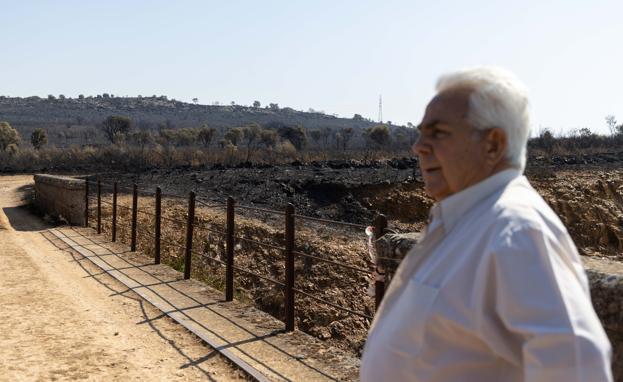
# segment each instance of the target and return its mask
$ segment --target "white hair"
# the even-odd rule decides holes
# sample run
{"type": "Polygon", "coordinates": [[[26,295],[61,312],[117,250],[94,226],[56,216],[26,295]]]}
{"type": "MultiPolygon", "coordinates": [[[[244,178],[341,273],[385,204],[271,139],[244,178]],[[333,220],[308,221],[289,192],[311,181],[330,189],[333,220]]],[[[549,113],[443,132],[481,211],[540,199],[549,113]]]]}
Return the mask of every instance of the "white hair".
{"type": "Polygon", "coordinates": [[[501,128],[507,133],[508,145],[506,158],[512,166],[524,171],[526,159],[526,149],[530,126],[529,103],[526,89],[511,72],[497,67],[478,67],[458,71],[440,76],[435,89],[439,93],[448,90],[459,88],[471,90],[469,101],[468,121],[474,128],[482,130],[495,127],[501,128]]]}

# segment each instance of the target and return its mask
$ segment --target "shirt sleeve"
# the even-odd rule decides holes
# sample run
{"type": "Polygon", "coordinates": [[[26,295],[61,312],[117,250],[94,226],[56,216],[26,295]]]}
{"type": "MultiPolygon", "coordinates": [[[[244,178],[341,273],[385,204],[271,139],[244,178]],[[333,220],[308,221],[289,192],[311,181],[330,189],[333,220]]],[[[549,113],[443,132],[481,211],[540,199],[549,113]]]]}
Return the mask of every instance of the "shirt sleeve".
{"type": "Polygon", "coordinates": [[[489,291],[495,318],[491,319],[497,329],[483,335],[491,347],[503,354],[512,354],[512,358],[523,368],[525,381],[542,381],[546,382],[561,381],[612,381],[610,364],[611,348],[608,339],[594,310],[586,287],[582,282],[585,276],[577,258],[577,253],[570,239],[566,241],[536,227],[520,227],[507,234],[496,246],[491,257],[490,274],[493,291],[489,291]]]}

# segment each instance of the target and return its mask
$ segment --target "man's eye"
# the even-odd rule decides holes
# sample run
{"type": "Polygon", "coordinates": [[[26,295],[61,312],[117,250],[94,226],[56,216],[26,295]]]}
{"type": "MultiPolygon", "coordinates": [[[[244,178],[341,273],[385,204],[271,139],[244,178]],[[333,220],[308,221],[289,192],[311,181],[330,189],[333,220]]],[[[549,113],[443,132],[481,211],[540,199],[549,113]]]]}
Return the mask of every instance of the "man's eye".
{"type": "Polygon", "coordinates": [[[447,136],[448,134],[447,132],[440,130],[434,130],[431,134],[432,137],[435,138],[443,138],[447,136]]]}

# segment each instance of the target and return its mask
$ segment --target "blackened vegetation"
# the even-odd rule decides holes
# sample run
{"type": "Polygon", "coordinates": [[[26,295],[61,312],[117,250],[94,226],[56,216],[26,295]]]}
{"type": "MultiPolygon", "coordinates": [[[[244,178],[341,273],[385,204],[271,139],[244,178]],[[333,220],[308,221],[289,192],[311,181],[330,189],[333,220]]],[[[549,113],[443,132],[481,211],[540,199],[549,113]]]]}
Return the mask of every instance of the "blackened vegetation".
{"type": "Polygon", "coordinates": [[[305,164],[296,162],[287,165],[241,166],[230,167],[216,166],[206,169],[179,168],[167,170],[155,170],[140,174],[102,173],[102,179],[109,181],[122,177],[128,183],[136,182],[146,185],[160,185],[164,191],[185,194],[188,190],[192,190],[213,202],[223,203],[227,196],[234,196],[240,204],[277,208],[283,208],[289,203],[294,203],[298,213],[315,217],[335,219],[353,222],[364,222],[372,219],[376,212],[386,213],[391,210],[385,207],[389,196],[386,191],[394,188],[398,183],[408,188],[422,185],[417,179],[419,172],[416,158],[403,158],[386,161],[373,161],[337,160],[305,164]]]}

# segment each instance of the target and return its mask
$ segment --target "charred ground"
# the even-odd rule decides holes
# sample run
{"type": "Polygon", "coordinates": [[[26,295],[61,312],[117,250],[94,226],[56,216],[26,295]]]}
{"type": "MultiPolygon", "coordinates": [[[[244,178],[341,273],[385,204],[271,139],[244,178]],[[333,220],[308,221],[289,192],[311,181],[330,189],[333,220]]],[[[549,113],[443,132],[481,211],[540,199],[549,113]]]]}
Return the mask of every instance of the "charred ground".
{"type": "MultiPolygon", "coordinates": [[[[230,194],[241,205],[282,210],[288,202],[295,205],[297,214],[370,225],[376,213],[386,214],[391,228],[401,231],[419,231],[424,225],[432,200],[425,195],[415,158],[403,158],[386,161],[332,161],[256,167],[244,164],[230,169],[218,165],[211,168],[180,168],[169,170],[158,170],[137,174],[104,173],[98,174],[103,182],[129,185],[135,182],[143,189],[152,190],[159,185],[165,194],[178,194],[165,200],[165,216],[184,221],[186,195],[193,189],[201,201],[222,204],[230,194]]],[[[557,213],[568,228],[582,255],[623,260],[620,251],[623,247],[623,152],[594,155],[531,158],[526,173],[532,184],[557,213]]],[[[364,293],[368,282],[366,275],[343,271],[328,264],[299,258],[296,263],[297,287],[346,308],[372,315],[374,302],[364,293]]],[[[297,299],[296,323],[298,328],[356,354],[361,352],[370,321],[342,312],[300,295],[297,299]]],[[[297,232],[296,250],[360,268],[366,268],[365,236],[363,231],[316,223],[302,223],[297,232]]],[[[241,237],[283,245],[283,217],[237,209],[236,230],[241,237]]],[[[281,251],[262,248],[237,240],[236,265],[277,280],[284,278],[283,259],[281,251]]],[[[253,301],[257,306],[279,318],[284,314],[282,291],[261,279],[239,275],[236,280],[236,297],[253,301]]],[[[166,250],[163,262],[181,268],[184,225],[173,225],[165,229],[164,236],[178,245],[166,250]]],[[[210,257],[225,260],[224,236],[208,232],[197,234],[198,247],[210,257]]],[[[198,259],[194,276],[218,287],[222,286],[222,268],[207,259],[198,259]]],[[[225,218],[223,209],[199,209],[198,214],[201,223],[217,231],[224,229],[225,218]]],[[[149,253],[152,249],[152,235],[139,235],[139,248],[149,253]]],[[[138,225],[146,228],[153,227],[153,221],[141,214],[138,225]]],[[[145,197],[141,208],[150,209],[151,198],[145,197]]],[[[128,220],[128,210],[122,210],[120,220],[128,220]]],[[[129,231],[121,229],[121,239],[127,238],[129,231]]],[[[129,203],[127,193],[119,201],[129,203]]]]}

